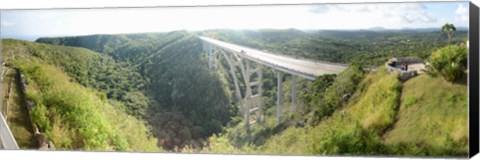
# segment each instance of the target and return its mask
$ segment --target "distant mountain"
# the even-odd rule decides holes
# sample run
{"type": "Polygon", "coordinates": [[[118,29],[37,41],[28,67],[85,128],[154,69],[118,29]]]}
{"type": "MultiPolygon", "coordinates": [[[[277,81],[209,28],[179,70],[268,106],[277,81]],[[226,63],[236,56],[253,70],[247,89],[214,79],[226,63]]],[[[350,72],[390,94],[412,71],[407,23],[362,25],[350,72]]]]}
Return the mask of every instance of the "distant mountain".
{"type": "Polygon", "coordinates": [[[383,31],[387,29],[386,28],[378,26],[379,27],[372,27],[367,30],[379,31],[383,31]]]}

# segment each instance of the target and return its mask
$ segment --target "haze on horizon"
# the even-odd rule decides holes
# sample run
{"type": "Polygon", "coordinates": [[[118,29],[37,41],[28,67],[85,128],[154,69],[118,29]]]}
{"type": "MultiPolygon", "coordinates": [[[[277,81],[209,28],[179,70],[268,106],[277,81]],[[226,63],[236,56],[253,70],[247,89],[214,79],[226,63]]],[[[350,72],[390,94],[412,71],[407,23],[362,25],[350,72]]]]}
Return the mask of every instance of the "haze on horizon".
{"type": "Polygon", "coordinates": [[[468,2],[421,2],[417,3],[389,3],[367,4],[336,4],[257,6],[191,7],[130,8],[90,9],[62,9],[40,10],[1,10],[1,38],[12,38],[32,41],[40,37],[70,36],[98,34],[139,33],[148,32],[165,32],[177,30],[184,30],[195,31],[213,29],[286,29],[292,28],[302,30],[319,30],[323,29],[334,30],[339,29],[344,30],[367,29],[377,28],[388,29],[417,28],[439,28],[446,23],[452,23],[457,27],[468,27],[469,14],[468,9],[468,2]]]}

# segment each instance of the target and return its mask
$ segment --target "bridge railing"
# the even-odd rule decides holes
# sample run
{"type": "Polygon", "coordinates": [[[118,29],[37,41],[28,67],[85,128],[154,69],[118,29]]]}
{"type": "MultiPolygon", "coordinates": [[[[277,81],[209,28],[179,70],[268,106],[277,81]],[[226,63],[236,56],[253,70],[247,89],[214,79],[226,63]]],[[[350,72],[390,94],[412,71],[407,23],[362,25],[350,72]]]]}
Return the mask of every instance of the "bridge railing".
{"type": "Polygon", "coordinates": [[[314,80],[316,77],[317,76],[308,73],[296,70],[286,67],[271,63],[265,61],[257,58],[251,57],[245,54],[246,53],[232,51],[232,52],[250,60],[255,61],[259,63],[263,64],[281,71],[296,75],[298,75],[308,79],[314,80]]]}
{"type": "Polygon", "coordinates": [[[17,145],[16,141],[13,136],[4,118],[3,114],[0,113],[0,148],[3,149],[19,149],[18,145],[17,145]]]}
{"type": "MultiPolygon", "coordinates": [[[[251,57],[247,55],[244,53],[234,50],[230,49],[231,48],[226,48],[220,45],[206,41],[206,42],[211,44],[212,45],[223,49],[231,52],[242,57],[256,62],[282,71],[287,73],[300,76],[308,79],[313,80],[317,77],[316,76],[305,72],[299,71],[285,67],[281,66],[271,63],[267,62],[257,58],[251,57]]],[[[249,47],[244,47],[247,48],[249,47]]],[[[250,47],[249,49],[251,49],[250,47]]],[[[252,50],[254,50],[253,48],[252,50]]]]}
{"type": "MultiPolygon", "coordinates": [[[[265,53],[266,53],[278,56],[292,58],[292,59],[296,59],[304,61],[307,61],[318,64],[325,64],[341,66],[348,67],[348,64],[339,63],[326,61],[319,60],[315,60],[302,57],[298,56],[294,56],[285,54],[278,54],[268,51],[259,50],[261,51],[265,53]]],[[[259,49],[254,49],[257,50],[259,49]]]]}

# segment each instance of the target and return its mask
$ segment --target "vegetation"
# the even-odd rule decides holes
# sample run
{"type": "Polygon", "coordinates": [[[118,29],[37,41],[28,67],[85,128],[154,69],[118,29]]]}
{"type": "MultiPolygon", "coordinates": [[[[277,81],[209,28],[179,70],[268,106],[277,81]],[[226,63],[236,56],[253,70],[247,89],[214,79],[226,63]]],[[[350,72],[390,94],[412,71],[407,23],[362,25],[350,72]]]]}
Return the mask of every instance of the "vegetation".
{"type": "Polygon", "coordinates": [[[468,115],[467,86],[462,84],[452,84],[440,78],[433,77],[426,75],[421,75],[409,80],[403,84],[402,95],[400,99],[401,104],[397,114],[397,122],[394,127],[383,136],[385,140],[385,144],[389,146],[395,146],[396,149],[390,153],[397,155],[426,155],[449,156],[466,156],[468,153],[468,115]]]}
{"type": "Polygon", "coordinates": [[[129,68],[129,65],[116,63],[112,58],[83,48],[71,47],[62,47],[8,39],[2,41],[2,49],[6,64],[16,59],[28,59],[31,57],[35,57],[60,68],[72,78],[72,80],[85,86],[102,92],[106,94],[108,98],[125,102],[126,107],[133,108],[129,110],[133,115],[139,115],[143,112],[143,108],[135,110],[137,108],[146,107],[142,105],[145,96],[136,91],[143,89],[145,83],[143,78],[140,74],[129,68]]]}
{"type": "MultiPolygon", "coordinates": [[[[379,133],[374,131],[381,128],[382,124],[392,125],[393,123],[390,112],[395,109],[398,104],[395,100],[400,95],[399,88],[400,82],[397,80],[395,75],[388,76],[384,69],[366,77],[361,83],[361,88],[366,88],[366,92],[358,88],[355,94],[362,94],[369,93],[369,95],[360,98],[356,100],[350,100],[348,107],[344,108],[340,108],[333,112],[332,116],[323,118],[317,125],[301,126],[291,125],[282,130],[282,132],[270,132],[274,134],[269,136],[264,143],[259,145],[252,143],[238,147],[237,151],[243,153],[282,154],[295,154],[293,155],[316,154],[328,155],[337,154],[350,154],[355,155],[362,154],[378,154],[384,153],[383,150],[377,150],[384,148],[379,137],[379,133]],[[364,105],[366,103],[376,104],[380,101],[384,104],[375,106],[376,114],[369,115],[374,106],[364,105]],[[392,98],[394,101],[382,101],[386,98],[392,98]]],[[[216,145],[207,149],[215,153],[224,153],[226,146],[230,145],[235,147],[231,140],[223,144],[217,144],[225,137],[224,135],[214,139],[209,140],[216,142],[216,145]]],[[[268,127],[271,120],[275,123],[275,117],[266,117],[268,127]]],[[[242,130],[236,130],[236,132],[227,132],[227,135],[235,133],[240,134],[242,130]]]]}
{"type": "Polygon", "coordinates": [[[37,145],[27,109],[27,108],[23,102],[24,98],[22,94],[20,94],[20,88],[17,82],[16,71],[8,67],[4,67],[5,71],[7,72],[3,80],[2,86],[4,95],[2,106],[3,114],[6,119],[8,125],[17,143],[21,148],[30,149],[35,148],[37,145]],[[8,89],[10,91],[9,95],[6,95],[8,89]]]}
{"type": "MultiPolygon", "coordinates": [[[[466,156],[468,151],[466,87],[464,83],[448,83],[462,81],[466,74],[466,47],[456,45],[457,39],[450,40],[451,32],[464,39],[467,33],[465,29],[451,30],[447,26],[447,39],[436,29],[369,31],[301,31],[293,29],[283,30],[211,30],[195,32],[179,31],[159,33],[79,36],[75,37],[39,38],[37,43],[13,40],[3,40],[2,51],[4,59],[8,64],[20,69],[28,79],[27,98],[36,104],[30,116],[35,124],[61,149],[149,151],[165,150],[171,151],[213,153],[287,154],[302,155],[351,155],[466,156]],[[247,131],[234,90],[233,77],[229,72],[230,67],[224,58],[220,57],[218,70],[210,70],[198,35],[205,36],[270,52],[298,58],[349,64],[348,68],[338,75],[323,75],[312,81],[297,79],[297,103],[290,101],[292,82],[290,75],[282,75],[283,102],[282,123],[277,123],[276,93],[277,89],[276,72],[267,67],[263,67],[263,97],[265,122],[252,125],[247,131]],[[398,57],[415,56],[429,62],[429,74],[423,74],[402,83],[397,74],[388,72],[383,66],[386,60],[393,55],[398,57]],[[290,107],[297,109],[294,113],[290,107]]],[[[241,94],[245,93],[244,82],[240,81],[241,94]]],[[[243,79],[242,74],[236,73],[238,78],[243,79]]]]}
{"type": "Polygon", "coordinates": [[[442,26],[441,31],[442,33],[446,33],[448,38],[448,44],[450,44],[452,34],[454,34],[456,30],[455,26],[452,24],[446,23],[446,24],[442,26]]]}
{"type": "Polygon", "coordinates": [[[33,101],[35,105],[32,110],[31,117],[34,124],[52,140],[58,149],[105,150],[130,151],[156,151],[160,150],[156,146],[156,140],[149,134],[146,126],[140,121],[124,113],[120,108],[116,108],[112,106],[104,99],[100,98],[96,92],[83,87],[70,81],[68,77],[55,67],[34,60],[18,60],[14,62],[14,66],[17,66],[25,75],[28,86],[26,93],[27,99],[33,101]]]}
{"type": "Polygon", "coordinates": [[[467,48],[464,46],[454,45],[450,45],[439,49],[432,54],[429,60],[429,69],[431,73],[440,75],[446,80],[450,82],[456,82],[456,81],[466,77],[467,73],[466,74],[467,66],[467,48]]]}
{"type": "Polygon", "coordinates": [[[314,107],[310,119],[310,123],[317,124],[320,120],[326,116],[330,116],[334,111],[346,105],[346,103],[352,94],[354,93],[358,83],[363,79],[365,72],[359,65],[352,65],[336,77],[334,82],[323,91],[317,91],[316,94],[323,93],[323,98],[318,98],[316,97],[311,99],[309,103],[310,103],[311,107],[314,107]]]}
{"type": "MultiPolygon", "coordinates": [[[[302,31],[293,29],[283,30],[267,30],[247,30],[238,31],[230,30],[210,30],[197,33],[201,35],[214,38],[233,43],[267,51],[272,53],[283,54],[294,57],[333,62],[344,63],[359,63],[367,67],[376,67],[383,64],[389,57],[394,56],[400,57],[413,56],[423,59],[427,59],[432,52],[441,47],[449,43],[437,29],[433,29],[372,31],[363,30],[343,31],[330,30],[310,31],[302,31]]],[[[466,37],[468,33],[467,30],[459,28],[456,33],[458,37],[466,37]]],[[[459,42],[457,40],[450,42],[459,42]]]]}
{"type": "MultiPolygon", "coordinates": [[[[111,35],[97,35],[81,37],[49,38],[39,38],[37,42],[45,43],[80,46],[105,53],[114,58],[117,63],[122,65],[117,66],[118,69],[129,69],[118,74],[130,74],[133,80],[128,86],[139,86],[125,92],[112,92],[121,95],[114,98],[128,107],[127,112],[132,113],[146,119],[153,128],[153,134],[160,140],[159,144],[168,150],[175,150],[175,148],[181,148],[187,144],[202,144],[202,140],[216,133],[221,132],[223,127],[237,111],[232,105],[226,82],[221,81],[223,75],[208,70],[206,61],[202,56],[202,42],[192,34],[185,31],[176,31],[171,33],[151,34],[111,35]],[[181,125],[175,126],[165,126],[165,122],[169,122],[172,117],[178,117],[181,125]],[[188,136],[178,134],[180,131],[188,136]],[[142,114],[145,110],[149,114],[142,114]]],[[[110,78],[93,80],[93,85],[98,85],[104,81],[111,82],[117,85],[118,83],[110,78]]]]}
{"type": "MultiPolygon", "coordinates": [[[[402,85],[395,75],[390,75],[383,67],[378,70],[367,75],[360,83],[345,107],[335,110],[331,116],[323,118],[317,125],[305,126],[291,125],[279,132],[270,132],[267,136],[266,142],[260,144],[254,143],[247,143],[240,146],[236,145],[230,136],[234,133],[239,136],[243,133],[241,129],[229,130],[226,134],[210,138],[209,142],[213,144],[199,152],[220,153],[277,154],[300,155],[373,155],[432,156],[466,156],[468,152],[467,133],[466,112],[466,86],[459,84],[452,85],[442,79],[423,75],[412,79],[402,85]],[[433,90],[438,91],[433,94],[428,94],[433,90]],[[419,98],[409,98],[413,96],[419,98]],[[438,132],[438,128],[443,131],[438,132]],[[450,123],[441,123],[446,121],[450,123]]],[[[252,137],[259,137],[254,130],[252,137]]],[[[274,120],[274,117],[267,117],[266,119],[274,120]]],[[[267,121],[267,128],[270,126],[267,121]]],[[[194,152],[189,150],[185,151],[194,152]]]]}

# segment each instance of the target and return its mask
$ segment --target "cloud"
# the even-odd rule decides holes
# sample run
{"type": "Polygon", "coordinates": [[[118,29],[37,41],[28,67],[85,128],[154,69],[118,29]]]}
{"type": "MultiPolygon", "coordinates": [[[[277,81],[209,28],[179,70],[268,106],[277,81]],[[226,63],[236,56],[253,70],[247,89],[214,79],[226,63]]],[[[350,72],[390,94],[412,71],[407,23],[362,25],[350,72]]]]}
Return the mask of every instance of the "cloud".
{"type": "Polygon", "coordinates": [[[15,26],[15,23],[7,21],[3,20],[5,21],[1,21],[1,26],[4,27],[11,27],[15,26]]]}
{"type": "Polygon", "coordinates": [[[327,13],[330,9],[331,6],[329,5],[315,5],[311,7],[310,7],[309,11],[313,13],[327,13]]]}
{"type": "Polygon", "coordinates": [[[463,4],[459,4],[458,7],[455,12],[455,18],[456,20],[461,22],[463,23],[467,23],[469,19],[469,10],[467,6],[464,7],[463,4]]]}
{"type": "Polygon", "coordinates": [[[460,16],[459,20],[468,20],[468,4],[458,5],[458,3],[445,3],[441,5],[433,5],[429,3],[365,3],[363,4],[324,4],[308,6],[302,5],[272,6],[218,7],[152,8],[108,9],[62,10],[30,10],[8,11],[2,12],[2,33],[14,33],[20,35],[48,34],[53,35],[69,35],[129,33],[140,32],[161,32],[184,29],[189,30],[202,30],[218,28],[239,29],[253,29],[266,28],[283,29],[287,28],[308,29],[365,29],[375,27],[381,27],[389,29],[437,27],[441,25],[439,21],[445,21],[452,22],[455,16],[460,16]]]}
{"type": "Polygon", "coordinates": [[[323,5],[319,5],[311,6],[309,11],[313,13],[321,14],[331,12],[366,12],[371,11],[370,9],[371,5],[355,4],[327,4],[323,5]]]}
{"type": "Polygon", "coordinates": [[[434,23],[438,21],[432,14],[428,12],[428,8],[425,4],[419,3],[384,3],[382,4],[344,4],[322,5],[318,5],[310,7],[310,11],[317,14],[332,15],[337,15],[342,13],[352,15],[365,15],[366,18],[371,17],[376,17],[375,21],[376,23],[396,25],[406,25],[417,24],[434,23]]]}
{"type": "Polygon", "coordinates": [[[437,21],[437,20],[432,14],[428,12],[428,8],[423,4],[419,3],[400,3],[398,4],[389,4],[388,6],[380,8],[380,11],[385,13],[383,18],[389,19],[387,18],[397,19],[402,23],[408,24],[419,23],[433,23],[437,21]]]}

